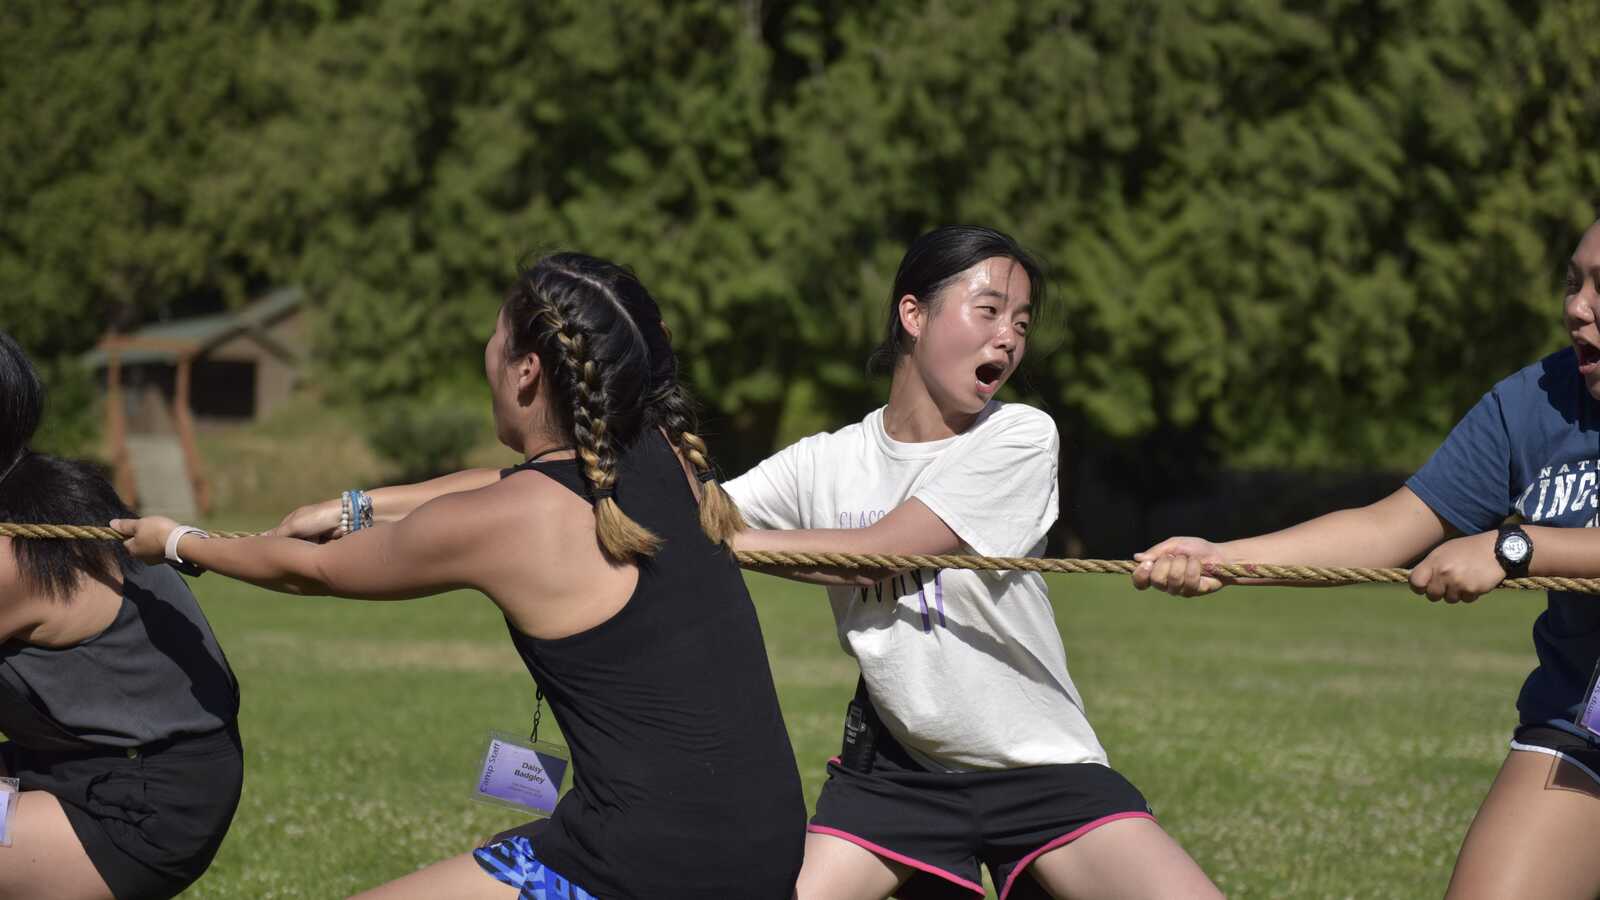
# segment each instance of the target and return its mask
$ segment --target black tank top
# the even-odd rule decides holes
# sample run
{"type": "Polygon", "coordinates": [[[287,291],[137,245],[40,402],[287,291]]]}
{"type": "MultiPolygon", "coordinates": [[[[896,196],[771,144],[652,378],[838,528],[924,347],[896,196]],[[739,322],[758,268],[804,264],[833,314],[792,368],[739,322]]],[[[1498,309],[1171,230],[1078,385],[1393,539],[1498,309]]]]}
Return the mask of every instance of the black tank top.
{"type": "MultiPolygon", "coordinates": [[[[663,436],[653,430],[642,436],[622,458],[614,498],[629,516],[664,540],[656,557],[640,562],[638,585],[625,606],[607,621],[577,635],[555,640],[536,640],[507,623],[518,651],[547,698],[574,757],[574,783],[533,845],[542,863],[603,898],[717,897],[789,900],[802,858],[806,814],[793,752],[784,726],[754,606],[732,554],[713,545],[699,527],[697,505],[677,458],[663,436]]],[[[503,474],[533,469],[588,497],[576,459],[526,463],[503,474]]]]}
{"type": "Polygon", "coordinates": [[[238,686],[213,633],[184,579],[166,565],[148,566],[136,562],[124,579],[121,605],[112,623],[101,634],[70,647],[54,649],[13,640],[0,643],[0,731],[19,746],[42,751],[74,751],[102,747],[135,747],[170,738],[212,732],[234,723],[239,707],[238,686]]]}

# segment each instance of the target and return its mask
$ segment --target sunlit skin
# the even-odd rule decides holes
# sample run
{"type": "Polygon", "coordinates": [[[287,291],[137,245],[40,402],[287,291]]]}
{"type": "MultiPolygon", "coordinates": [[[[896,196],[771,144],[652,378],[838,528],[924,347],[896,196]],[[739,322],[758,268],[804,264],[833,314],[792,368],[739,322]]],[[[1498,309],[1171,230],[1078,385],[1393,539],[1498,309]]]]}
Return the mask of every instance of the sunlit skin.
{"type": "Polygon", "coordinates": [[[962,272],[934,298],[900,297],[898,308],[902,326],[915,343],[896,367],[883,420],[891,438],[905,442],[924,442],[953,436],[966,430],[1014,372],[1023,359],[1032,312],[1030,279],[1020,265],[1008,258],[994,256],[962,272]]]}

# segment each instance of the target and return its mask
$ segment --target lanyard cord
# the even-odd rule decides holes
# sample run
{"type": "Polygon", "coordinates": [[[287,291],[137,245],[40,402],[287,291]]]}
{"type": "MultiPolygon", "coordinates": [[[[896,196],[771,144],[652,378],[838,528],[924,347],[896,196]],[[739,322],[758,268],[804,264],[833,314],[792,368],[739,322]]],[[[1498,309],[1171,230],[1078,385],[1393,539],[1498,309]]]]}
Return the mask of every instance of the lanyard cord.
{"type": "Polygon", "coordinates": [[[541,686],[536,686],[536,707],[533,719],[532,730],[530,736],[530,743],[537,743],[538,739],[538,730],[542,716],[542,709],[544,694],[541,686]]]}

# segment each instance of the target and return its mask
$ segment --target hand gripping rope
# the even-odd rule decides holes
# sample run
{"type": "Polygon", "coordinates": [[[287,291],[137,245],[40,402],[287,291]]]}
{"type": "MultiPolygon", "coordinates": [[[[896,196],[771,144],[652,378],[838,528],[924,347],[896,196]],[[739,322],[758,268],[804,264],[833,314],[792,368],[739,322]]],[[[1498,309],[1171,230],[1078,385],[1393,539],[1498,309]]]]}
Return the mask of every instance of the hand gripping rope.
{"type": "MultiPolygon", "coordinates": [[[[735,554],[741,566],[748,568],[781,567],[814,567],[840,569],[963,569],[997,571],[1027,571],[1072,574],[1129,574],[1139,565],[1131,560],[974,556],[962,555],[906,555],[741,551],[735,554]]],[[[1243,563],[1206,565],[1207,575],[1302,582],[1306,584],[1343,585],[1370,583],[1407,584],[1410,570],[1402,568],[1323,567],[1243,563]]],[[[0,536],[53,539],[124,540],[124,536],[107,527],[0,523],[0,536]]],[[[1521,590],[1554,590],[1600,595],[1600,579],[1550,576],[1505,579],[1498,587],[1521,590]]],[[[212,532],[207,532],[215,538],[238,538],[256,536],[251,532],[212,532]]]]}

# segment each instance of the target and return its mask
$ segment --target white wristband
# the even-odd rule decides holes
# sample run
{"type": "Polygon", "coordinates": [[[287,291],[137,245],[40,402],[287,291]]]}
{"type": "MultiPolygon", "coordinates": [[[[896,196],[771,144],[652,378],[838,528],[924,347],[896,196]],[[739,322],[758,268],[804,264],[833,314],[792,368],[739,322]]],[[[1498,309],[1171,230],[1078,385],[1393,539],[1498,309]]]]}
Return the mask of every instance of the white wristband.
{"type": "Polygon", "coordinates": [[[177,552],[178,544],[182,537],[191,534],[196,534],[203,538],[209,537],[208,533],[202,529],[185,525],[179,525],[170,532],[165,544],[164,555],[168,561],[182,565],[184,561],[177,552]]]}

